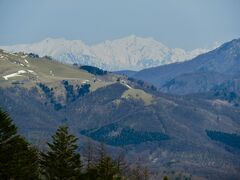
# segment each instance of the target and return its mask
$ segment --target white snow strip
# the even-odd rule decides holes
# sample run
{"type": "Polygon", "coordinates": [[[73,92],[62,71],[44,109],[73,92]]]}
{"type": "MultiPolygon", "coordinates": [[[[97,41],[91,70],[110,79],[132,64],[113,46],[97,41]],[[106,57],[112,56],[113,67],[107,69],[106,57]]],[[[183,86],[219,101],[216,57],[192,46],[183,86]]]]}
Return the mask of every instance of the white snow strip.
{"type": "Polygon", "coordinates": [[[22,66],[24,66],[24,64],[19,64],[22,66]]]}
{"type": "Polygon", "coordinates": [[[89,83],[89,80],[85,80],[81,83],[86,84],[84,83],[89,83]]]}
{"type": "Polygon", "coordinates": [[[24,58],[25,63],[29,64],[27,63],[30,63],[25,59],[24,58]]]}
{"type": "Polygon", "coordinates": [[[19,70],[18,72],[4,76],[2,77],[6,80],[8,80],[10,78],[18,76],[23,76],[20,74],[23,74],[27,72],[24,70],[19,70]]]}
{"type": "Polygon", "coordinates": [[[21,74],[26,73],[26,71],[24,70],[19,70],[18,73],[21,74]]]}
{"type": "Polygon", "coordinates": [[[134,88],[131,87],[127,84],[122,84],[125,85],[127,88],[132,89],[134,88]]]}
{"type": "Polygon", "coordinates": [[[6,76],[3,76],[4,79],[7,80],[10,78],[18,76],[23,76],[16,73],[14,73],[6,76]]]}
{"type": "Polygon", "coordinates": [[[38,74],[32,70],[27,70],[28,72],[33,74],[36,75],[38,74]]]}
{"type": "Polygon", "coordinates": [[[20,57],[25,58],[29,55],[24,55],[20,57]]]}

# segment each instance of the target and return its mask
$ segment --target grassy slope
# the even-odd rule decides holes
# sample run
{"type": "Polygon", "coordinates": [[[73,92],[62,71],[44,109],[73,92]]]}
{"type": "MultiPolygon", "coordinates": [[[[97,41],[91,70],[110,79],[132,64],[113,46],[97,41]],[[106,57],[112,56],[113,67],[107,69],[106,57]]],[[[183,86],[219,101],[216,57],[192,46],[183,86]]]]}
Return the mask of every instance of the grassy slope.
{"type": "MultiPolygon", "coordinates": [[[[62,80],[68,80],[71,84],[75,85],[79,85],[85,82],[89,83],[91,86],[91,91],[94,91],[100,88],[116,83],[117,79],[122,76],[118,75],[112,74],[104,76],[96,76],[78,68],[70,65],[62,64],[56,61],[45,58],[31,58],[26,54],[20,53],[14,54],[10,53],[0,50],[0,87],[12,87],[14,82],[18,81],[25,82],[20,86],[29,89],[36,86],[36,83],[40,82],[45,84],[49,87],[55,89],[55,94],[59,95],[63,94],[63,87],[61,83],[62,80]],[[19,74],[22,76],[9,77],[6,81],[3,77],[10,74],[18,72],[19,70],[23,70],[28,73],[19,74]],[[28,72],[29,70],[34,72],[28,72]]],[[[136,99],[143,100],[146,105],[152,104],[153,99],[152,95],[145,92],[143,90],[131,88],[125,92],[122,96],[124,98],[132,98],[136,99]]]]}

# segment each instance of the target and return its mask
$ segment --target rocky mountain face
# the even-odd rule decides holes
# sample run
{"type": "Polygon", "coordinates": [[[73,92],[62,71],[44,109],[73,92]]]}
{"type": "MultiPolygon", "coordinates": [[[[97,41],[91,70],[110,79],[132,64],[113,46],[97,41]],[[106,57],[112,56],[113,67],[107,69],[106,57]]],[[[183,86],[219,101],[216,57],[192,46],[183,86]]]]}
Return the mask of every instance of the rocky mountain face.
{"type": "MultiPolygon", "coordinates": [[[[154,171],[162,170],[187,172],[201,177],[213,179],[236,179],[240,176],[239,172],[240,136],[239,132],[240,126],[240,109],[221,100],[209,97],[191,96],[178,96],[160,93],[155,87],[141,81],[107,72],[101,73],[99,69],[87,67],[70,66],[58,63],[48,58],[40,58],[32,54],[11,54],[0,50],[0,107],[9,112],[23,135],[36,145],[41,146],[52,134],[60,124],[67,124],[75,135],[80,138],[80,144],[90,138],[96,143],[105,143],[109,147],[116,150],[123,149],[129,161],[134,162],[140,158],[141,162],[148,166],[154,171]]],[[[229,83],[227,89],[240,88],[233,83],[229,83]]],[[[226,89],[225,86],[221,86],[215,89],[221,96],[222,89],[226,89]]]]}
{"type": "Polygon", "coordinates": [[[207,92],[222,84],[228,81],[232,81],[240,76],[240,39],[236,39],[224,44],[218,48],[214,50],[204,54],[198,56],[189,61],[180,63],[175,63],[168,65],[161,66],[143,70],[133,74],[132,77],[143,80],[147,82],[151,83],[160,88],[162,91],[175,94],[183,94],[200,93],[207,92]]]}
{"type": "Polygon", "coordinates": [[[1,46],[0,48],[4,49],[11,52],[20,52],[33,53],[37,54],[41,56],[50,56],[54,58],[58,61],[68,64],[73,64],[75,63],[85,65],[90,65],[102,68],[103,69],[112,71],[123,70],[140,70],[146,68],[188,60],[198,55],[210,51],[207,49],[196,49],[191,51],[187,51],[183,49],[177,48],[173,49],[169,48],[163,44],[151,38],[143,38],[132,35],[124,38],[111,41],[106,41],[102,43],[90,46],[79,40],[75,40],[55,39],[49,38],[37,43],[29,44],[23,44],[11,46],[1,46]]]}

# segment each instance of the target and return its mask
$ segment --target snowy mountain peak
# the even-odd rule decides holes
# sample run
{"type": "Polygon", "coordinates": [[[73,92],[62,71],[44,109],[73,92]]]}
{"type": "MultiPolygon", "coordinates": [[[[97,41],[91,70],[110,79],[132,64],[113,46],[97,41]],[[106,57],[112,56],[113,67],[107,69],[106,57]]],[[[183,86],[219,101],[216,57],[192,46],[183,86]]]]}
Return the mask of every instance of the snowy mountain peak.
{"type": "Polygon", "coordinates": [[[0,48],[12,52],[18,52],[20,51],[28,53],[35,53],[41,56],[45,56],[46,55],[51,56],[60,62],[72,64],[74,63],[90,65],[96,66],[105,69],[113,71],[116,70],[122,70],[126,69],[133,70],[140,70],[146,68],[177,62],[188,60],[193,58],[200,54],[204,53],[209,51],[209,49],[196,49],[192,51],[187,51],[183,49],[177,48],[172,49],[150,37],[146,38],[138,37],[134,35],[131,35],[123,38],[110,41],[108,40],[102,43],[97,44],[92,46],[86,44],[80,40],[67,40],[63,38],[47,38],[39,42],[30,44],[22,44],[10,46],[1,46],[0,48]]]}

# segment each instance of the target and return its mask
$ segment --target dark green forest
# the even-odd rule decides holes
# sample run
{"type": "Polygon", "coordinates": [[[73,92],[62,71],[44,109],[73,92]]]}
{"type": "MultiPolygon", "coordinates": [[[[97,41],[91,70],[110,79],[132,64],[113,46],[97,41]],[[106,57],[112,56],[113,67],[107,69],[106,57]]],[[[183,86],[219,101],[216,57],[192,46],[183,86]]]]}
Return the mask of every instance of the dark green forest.
{"type": "Polygon", "coordinates": [[[92,74],[97,75],[106,75],[107,73],[107,71],[105,71],[99,68],[91,66],[85,65],[81,66],[78,68],[86,71],[92,74]]]}
{"type": "Polygon", "coordinates": [[[0,109],[0,179],[3,180],[48,180],[77,180],[75,179],[84,180],[119,180],[123,179],[138,180],[147,180],[149,176],[149,172],[147,168],[138,164],[139,165],[133,165],[129,164],[122,153],[117,154],[114,158],[108,153],[104,145],[102,144],[96,147],[89,141],[85,146],[83,156],[79,152],[78,140],[74,135],[70,134],[67,126],[60,126],[52,137],[51,142],[47,142],[47,148],[41,151],[28,142],[25,138],[18,134],[17,128],[7,113],[0,109]]]}
{"type": "Polygon", "coordinates": [[[117,125],[119,124],[111,124],[96,130],[82,130],[80,133],[83,135],[90,137],[95,140],[102,142],[109,145],[116,146],[123,146],[131,144],[139,144],[143,142],[150,141],[148,142],[154,141],[158,141],[167,140],[171,138],[167,135],[162,133],[156,132],[147,132],[137,131],[131,128],[126,127],[122,128],[117,125]],[[112,131],[113,132],[118,132],[117,136],[111,136],[112,131]]]}
{"type": "Polygon", "coordinates": [[[213,140],[218,141],[222,143],[230,146],[236,148],[240,148],[240,136],[236,134],[224,133],[225,132],[214,131],[206,130],[207,135],[213,140]]]}

